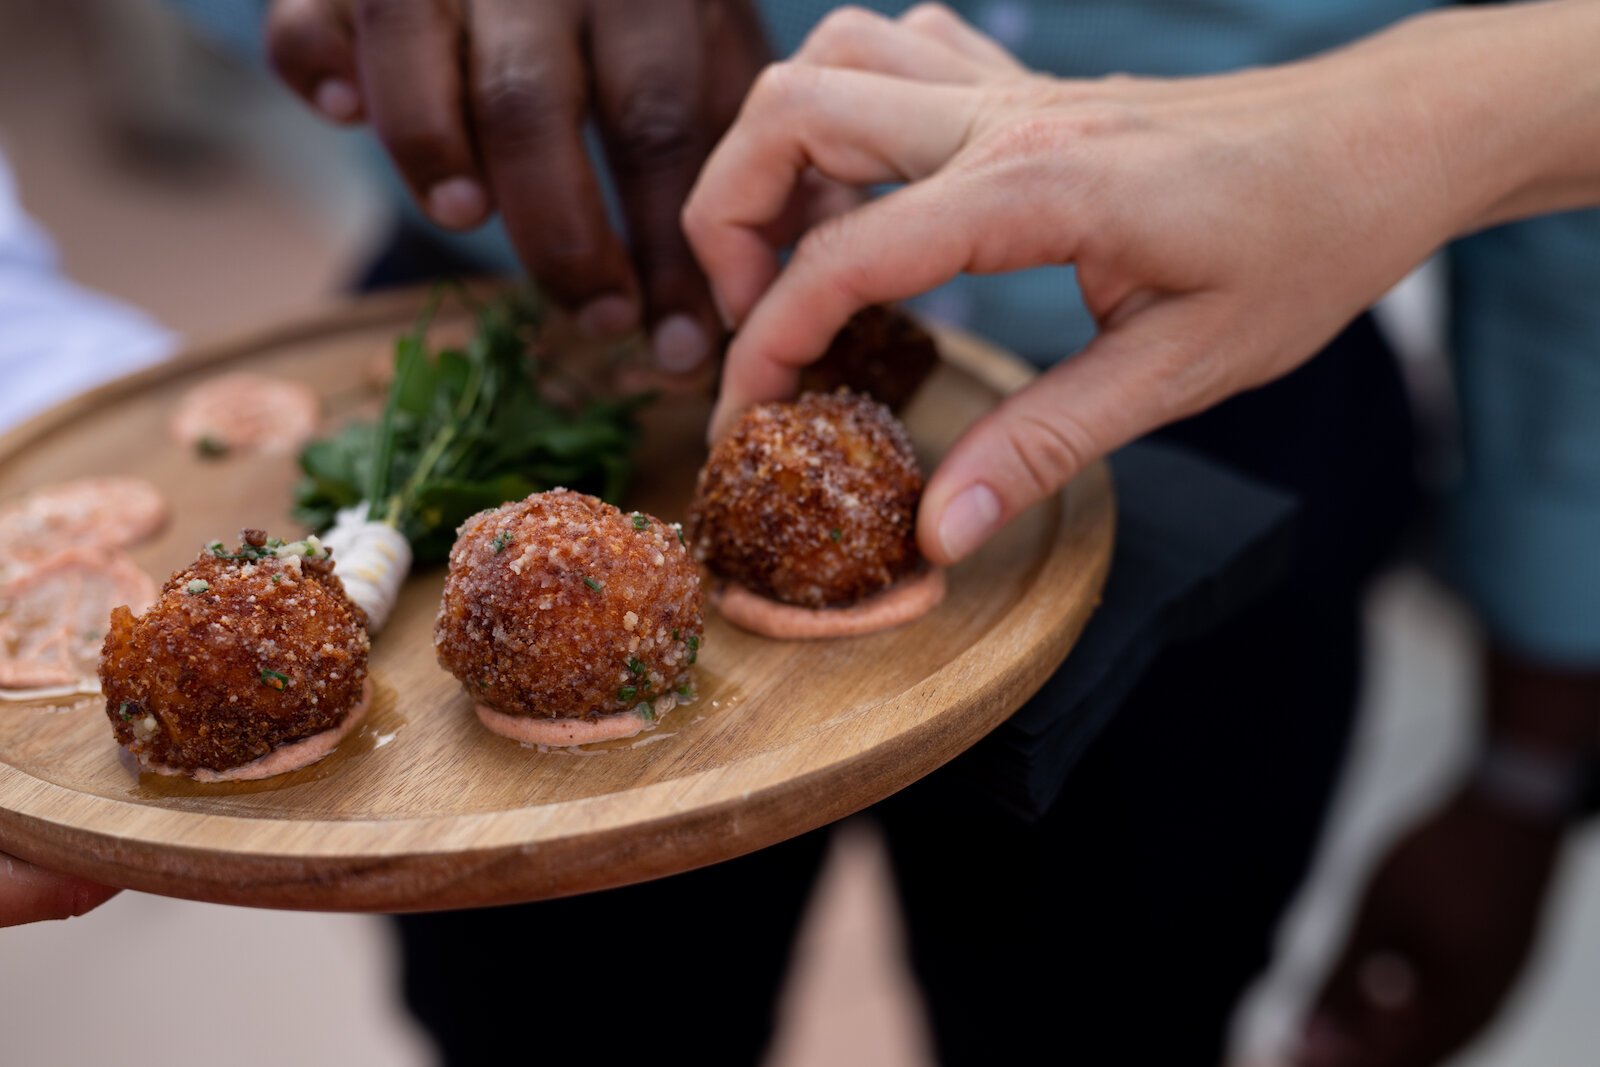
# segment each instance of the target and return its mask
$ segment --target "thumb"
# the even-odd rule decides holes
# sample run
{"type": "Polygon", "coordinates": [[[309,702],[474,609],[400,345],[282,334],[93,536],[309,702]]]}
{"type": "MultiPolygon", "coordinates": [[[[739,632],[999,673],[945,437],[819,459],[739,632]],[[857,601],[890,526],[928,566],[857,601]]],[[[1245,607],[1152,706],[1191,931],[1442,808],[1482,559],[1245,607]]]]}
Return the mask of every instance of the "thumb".
{"type": "Polygon", "coordinates": [[[51,919],[63,919],[84,914],[108,900],[118,890],[46,870],[16,858],[0,854],[0,928],[51,919]]]}
{"type": "Polygon", "coordinates": [[[972,425],[946,455],[926,487],[918,519],[918,541],[925,556],[937,563],[949,565],[974,552],[1020,512],[1064,487],[1088,464],[1144,433],[1209,406],[1230,393],[1228,368],[1221,360],[1205,296],[1193,294],[1155,298],[1101,333],[1077,355],[1057,365],[972,425]]]}

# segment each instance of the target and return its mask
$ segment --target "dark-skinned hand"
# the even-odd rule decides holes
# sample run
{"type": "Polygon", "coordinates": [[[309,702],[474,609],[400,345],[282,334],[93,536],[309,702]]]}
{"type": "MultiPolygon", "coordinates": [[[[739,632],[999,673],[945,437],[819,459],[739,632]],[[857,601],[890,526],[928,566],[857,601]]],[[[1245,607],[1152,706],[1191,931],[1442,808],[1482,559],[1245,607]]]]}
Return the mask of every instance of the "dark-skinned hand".
{"type": "Polygon", "coordinates": [[[1547,887],[1559,853],[1563,827],[1510,812],[1466,789],[1394,844],[1373,874],[1341,954],[1306,1023],[1296,1063],[1302,1067],[1427,1067],[1443,1062],[1479,1034],[1494,1017],[1522,969],[1538,929],[1547,887]]]}
{"type": "Polygon", "coordinates": [[[339,123],[369,122],[426,215],[449,229],[474,228],[498,208],[509,237],[528,270],[594,339],[613,340],[646,326],[659,365],[676,374],[700,369],[721,340],[722,325],[679,225],[679,212],[703,161],[770,55],[758,19],[745,0],[272,0],[267,25],[269,58],[285,82],[322,115],[339,123]],[[628,244],[609,225],[601,189],[583,138],[590,120],[600,136],[625,220],[628,244]]]}

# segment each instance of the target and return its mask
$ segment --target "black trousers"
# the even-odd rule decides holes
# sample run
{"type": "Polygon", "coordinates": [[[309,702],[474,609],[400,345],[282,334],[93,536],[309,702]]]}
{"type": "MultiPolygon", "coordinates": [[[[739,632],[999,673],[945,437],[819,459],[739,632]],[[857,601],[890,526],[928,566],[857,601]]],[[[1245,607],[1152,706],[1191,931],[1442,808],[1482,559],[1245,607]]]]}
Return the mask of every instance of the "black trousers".
{"type": "MultiPolygon", "coordinates": [[[[1046,819],[1026,825],[937,772],[868,812],[884,830],[939,1057],[944,1064],[1217,1065],[1236,998],[1266,963],[1277,921],[1308,867],[1349,734],[1360,663],[1358,603],[1363,584],[1398,534],[1410,500],[1410,423],[1392,355],[1369,319],[1363,316],[1306,368],[1163,434],[1300,495],[1304,508],[1294,569],[1280,591],[1222,629],[1163,654],[1083,758],[1046,819]]],[[[508,1038],[528,1062],[632,1065],[665,1057],[706,1065],[758,1063],[768,1040],[792,940],[825,853],[827,829],[737,860],[656,882],[538,905],[399,917],[406,1001],[453,1065],[501,1064],[508,1038]]]]}

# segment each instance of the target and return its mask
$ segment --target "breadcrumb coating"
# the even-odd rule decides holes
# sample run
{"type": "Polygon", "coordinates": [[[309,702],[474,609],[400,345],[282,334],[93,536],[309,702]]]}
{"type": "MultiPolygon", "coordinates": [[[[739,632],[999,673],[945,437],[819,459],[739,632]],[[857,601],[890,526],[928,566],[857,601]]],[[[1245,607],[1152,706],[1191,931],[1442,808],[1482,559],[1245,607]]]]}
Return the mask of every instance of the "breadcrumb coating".
{"type": "Polygon", "coordinates": [[[677,526],[640,512],[625,513],[593,497],[559,488],[477,514],[463,524],[451,552],[444,594],[434,631],[438,661],[460,681],[474,700],[502,714],[543,718],[594,717],[638,707],[666,710],[687,694],[704,631],[700,576],[677,526]]]}
{"type": "Polygon", "coordinates": [[[891,586],[918,566],[914,519],[924,483],[906,431],[881,403],[842,390],[802,395],[797,401],[759,405],[745,414],[733,431],[715,446],[699,478],[687,525],[695,556],[716,574],[779,601],[813,608],[851,604],[891,586]]]}
{"type": "Polygon", "coordinates": [[[151,609],[137,616],[125,607],[115,609],[102,650],[99,674],[115,739],[148,766],[221,771],[259,759],[275,749],[336,726],[362,700],[370,645],[361,611],[349,600],[326,555],[307,557],[289,550],[280,555],[260,530],[246,530],[240,546],[231,553],[215,542],[189,567],[171,575],[151,609]]]}

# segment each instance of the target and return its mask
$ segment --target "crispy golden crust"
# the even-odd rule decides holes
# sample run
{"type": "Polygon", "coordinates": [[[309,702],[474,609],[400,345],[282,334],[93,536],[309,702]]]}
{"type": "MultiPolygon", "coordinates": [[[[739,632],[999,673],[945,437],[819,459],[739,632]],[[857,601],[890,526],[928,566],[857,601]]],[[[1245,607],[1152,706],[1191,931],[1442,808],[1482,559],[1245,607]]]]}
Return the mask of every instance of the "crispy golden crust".
{"type": "Polygon", "coordinates": [[[537,717],[596,717],[665,698],[689,681],[703,631],[700,578],[676,527],[638,512],[626,514],[592,497],[559,488],[479,514],[464,522],[453,549],[434,637],[440,663],[461,681],[473,699],[503,714],[537,717]]]}
{"type": "Polygon", "coordinates": [[[185,770],[223,770],[257,760],[277,748],[336,726],[361,700],[370,645],[360,610],[348,600],[327,562],[298,558],[224,559],[209,551],[167,581],[153,607],[137,618],[126,607],[114,610],[102,653],[99,674],[116,740],[145,762],[185,770]]]}
{"type": "Polygon", "coordinates": [[[894,412],[900,412],[938,364],[938,349],[933,337],[906,313],[885,304],[861,309],[835,337],[822,357],[801,372],[801,392],[830,392],[843,387],[881,401],[894,412]]]}
{"type": "Polygon", "coordinates": [[[807,394],[792,402],[761,405],[746,413],[732,433],[716,445],[700,475],[689,516],[688,531],[694,554],[715,573],[781,602],[814,607],[850,604],[888,587],[915,568],[919,560],[914,539],[914,516],[924,483],[905,431],[882,404],[841,390],[832,394],[807,394]]]}

